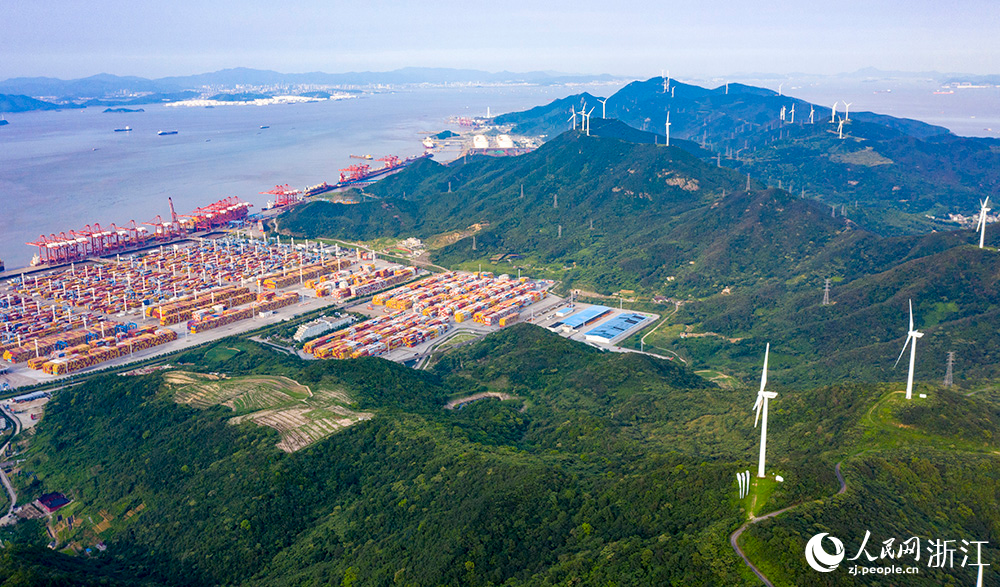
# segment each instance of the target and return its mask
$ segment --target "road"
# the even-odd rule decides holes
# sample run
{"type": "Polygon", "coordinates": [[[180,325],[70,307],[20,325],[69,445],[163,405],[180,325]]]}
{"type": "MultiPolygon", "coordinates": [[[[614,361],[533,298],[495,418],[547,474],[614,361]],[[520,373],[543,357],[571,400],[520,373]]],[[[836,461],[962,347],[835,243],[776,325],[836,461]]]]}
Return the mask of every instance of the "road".
{"type": "MultiPolygon", "coordinates": [[[[3,484],[9,495],[10,503],[7,514],[0,519],[0,525],[6,525],[12,523],[13,514],[13,510],[16,505],[17,499],[17,495],[5,472],[0,468],[0,480],[3,484]]],[[[13,420],[15,428],[13,434],[3,446],[0,450],[0,454],[4,453],[10,444],[19,434],[21,430],[20,420],[13,414],[6,414],[13,420]]]]}
{"type": "MultiPolygon", "coordinates": [[[[795,508],[799,507],[803,503],[797,503],[773,512],[757,517],[752,518],[745,523],[730,536],[730,543],[736,552],[765,585],[769,587],[774,587],[773,583],[753,564],[739,546],[738,541],[743,532],[751,525],[779,515],[795,508]]],[[[835,467],[835,473],[839,483],[840,487],[836,495],[842,495],[846,490],[846,483],[841,472],[841,464],[839,461],[835,467]]]]}

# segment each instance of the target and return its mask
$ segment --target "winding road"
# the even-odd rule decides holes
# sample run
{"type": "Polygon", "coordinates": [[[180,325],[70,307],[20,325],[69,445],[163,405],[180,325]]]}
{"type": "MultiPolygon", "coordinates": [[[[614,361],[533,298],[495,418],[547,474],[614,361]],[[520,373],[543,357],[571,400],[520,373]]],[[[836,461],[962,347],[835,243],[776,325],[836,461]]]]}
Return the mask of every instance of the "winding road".
{"type": "MultiPolygon", "coordinates": [[[[17,501],[17,495],[5,472],[0,468],[0,480],[9,494],[10,504],[7,513],[0,520],[0,525],[10,524],[13,511],[17,501]]],[[[16,415],[10,414],[4,414],[14,422],[14,432],[0,450],[0,454],[4,453],[10,444],[19,434],[21,430],[21,424],[16,415]]]]}
{"type": "MultiPolygon", "coordinates": [[[[753,517],[736,530],[730,537],[730,543],[736,552],[767,587],[774,587],[773,583],[753,564],[739,546],[738,541],[743,532],[752,524],[777,516],[808,502],[801,502],[766,514],[758,517],[753,517]]],[[[835,473],[839,483],[840,487],[836,495],[840,495],[846,492],[846,483],[841,472],[841,464],[839,461],[835,467],[835,473]]]]}

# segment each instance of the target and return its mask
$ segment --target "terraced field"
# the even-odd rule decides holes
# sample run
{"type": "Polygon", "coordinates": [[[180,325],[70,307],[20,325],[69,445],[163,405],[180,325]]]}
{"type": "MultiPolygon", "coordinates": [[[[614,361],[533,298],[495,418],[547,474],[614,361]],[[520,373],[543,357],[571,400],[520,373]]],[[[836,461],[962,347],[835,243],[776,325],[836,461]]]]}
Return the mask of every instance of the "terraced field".
{"type": "Polygon", "coordinates": [[[273,428],[281,434],[281,440],[276,446],[287,452],[294,452],[326,437],[341,429],[360,421],[370,419],[373,414],[349,410],[350,399],[343,391],[332,389],[319,389],[315,391],[289,378],[276,376],[254,376],[230,378],[224,376],[180,371],[164,373],[164,383],[176,402],[203,409],[217,404],[227,406],[237,413],[230,423],[237,424],[248,421],[273,428]]]}

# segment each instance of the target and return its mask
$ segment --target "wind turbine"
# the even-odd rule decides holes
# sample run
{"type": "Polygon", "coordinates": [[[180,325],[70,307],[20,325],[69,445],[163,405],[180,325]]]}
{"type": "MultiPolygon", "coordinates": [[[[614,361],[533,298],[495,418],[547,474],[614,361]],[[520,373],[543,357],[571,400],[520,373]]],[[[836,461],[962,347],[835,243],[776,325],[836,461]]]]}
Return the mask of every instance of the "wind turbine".
{"type": "Polygon", "coordinates": [[[760,479],[765,477],[765,461],[768,406],[768,400],[776,398],[777,393],[764,390],[767,382],[767,369],[769,353],[769,343],[767,343],[760,387],[755,404],[753,408],[756,412],[754,428],[757,427],[758,420],[761,420],[761,414],[763,413],[761,429],[761,438],[758,469],[757,475],[760,479]]]}
{"type": "Polygon", "coordinates": [[[576,115],[577,113],[573,107],[571,107],[571,117],[566,121],[572,121],[573,123],[573,130],[576,130],[576,115]]]}
{"type": "Polygon", "coordinates": [[[666,119],[665,128],[665,138],[666,136],[665,146],[670,147],[670,125],[671,127],[670,118],[670,112],[668,111],[666,119]]]}
{"type": "Polygon", "coordinates": [[[778,89],[778,95],[779,97],[782,96],[782,91],[783,83],[780,83],[778,89]]]}
{"type": "Polygon", "coordinates": [[[832,105],[831,119],[830,123],[833,124],[836,120],[835,121],[836,115],[836,107],[839,102],[840,101],[836,102],[835,102],[833,106],[832,105]]]}
{"type": "Polygon", "coordinates": [[[809,120],[810,124],[814,124],[814,116],[815,110],[813,106],[811,104],[810,116],[809,120]]]}
{"type": "Polygon", "coordinates": [[[909,364],[906,392],[906,400],[912,399],[912,389],[914,372],[916,340],[922,337],[924,334],[914,329],[914,325],[912,309],[912,299],[909,302],[909,331],[903,348],[893,367],[897,366],[907,347],[912,342],[909,364]]]}
{"type": "Polygon", "coordinates": [[[838,137],[839,139],[843,139],[843,133],[842,131],[845,120],[844,118],[840,118],[839,120],[838,129],[838,137]]]}
{"type": "Polygon", "coordinates": [[[846,103],[845,101],[845,120],[849,122],[849,108],[852,103],[846,103]]]}
{"type": "Polygon", "coordinates": [[[597,100],[602,103],[602,118],[606,118],[606,102],[607,102],[609,98],[606,98],[602,100],[600,99],[597,100]]]}
{"type": "Polygon", "coordinates": [[[592,107],[589,112],[587,112],[585,116],[586,126],[586,135],[590,137],[590,123],[591,115],[595,107],[592,107]]]}
{"type": "Polygon", "coordinates": [[[779,117],[783,123],[786,119],[786,107],[782,105],[780,112],[779,117]]]}
{"type": "Polygon", "coordinates": [[[980,230],[980,236],[979,247],[981,250],[984,246],[986,223],[986,214],[992,209],[986,206],[988,206],[989,197],[987,196],[986,200],[980,202],[981,208],[977,225],[977,229],[980,230]]]}
{"type": "Polygon", "coordinates": [[[793,104],[790,110],[790,119],[789,124],[794,124],[795,105],[793,104]]]}

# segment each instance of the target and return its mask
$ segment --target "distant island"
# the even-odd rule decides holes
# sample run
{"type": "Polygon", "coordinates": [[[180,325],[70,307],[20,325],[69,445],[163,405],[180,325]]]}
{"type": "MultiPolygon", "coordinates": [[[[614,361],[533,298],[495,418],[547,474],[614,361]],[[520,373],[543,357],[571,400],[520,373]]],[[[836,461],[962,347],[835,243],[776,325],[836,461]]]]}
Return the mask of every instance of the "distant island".
{"type": "Polygon", "coordinates": [[[454,137],[458,137],[460,135],[449,130],[446,130],[431,136],[431,137],[440,140],[442,140],[454,137]]]}
{"type": "Polygon", "coordinates": [[[133,109],[121,107],[119,108],[106,108],[102,113],[126,113],[145,112],[144,108],[133,109]]]}

